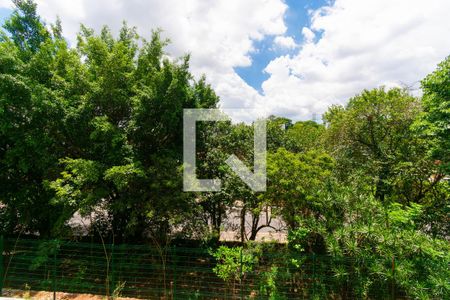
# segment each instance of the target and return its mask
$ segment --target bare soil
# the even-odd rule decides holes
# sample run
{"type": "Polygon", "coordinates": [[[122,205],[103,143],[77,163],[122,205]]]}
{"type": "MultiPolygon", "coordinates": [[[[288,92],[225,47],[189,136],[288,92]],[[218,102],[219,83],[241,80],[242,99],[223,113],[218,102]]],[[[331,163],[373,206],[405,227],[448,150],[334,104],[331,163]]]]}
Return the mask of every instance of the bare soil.
{"type": "MultiPolygon", "coordinates": [[[[27,299],[48,300],[53,300],[53,292],[43,291],[27,291],[11,289],[4,289],[2,295],[3,297],[7,297],[27,299]]],[[[106,300],[106,296],[97,295],[89,294],[76,294],[72,293],[56,292],[56,300],[106,300]]],[[[120,297],[116,299],[123,300],[141,300],[143,299],[131,298],[120,297]]]]}

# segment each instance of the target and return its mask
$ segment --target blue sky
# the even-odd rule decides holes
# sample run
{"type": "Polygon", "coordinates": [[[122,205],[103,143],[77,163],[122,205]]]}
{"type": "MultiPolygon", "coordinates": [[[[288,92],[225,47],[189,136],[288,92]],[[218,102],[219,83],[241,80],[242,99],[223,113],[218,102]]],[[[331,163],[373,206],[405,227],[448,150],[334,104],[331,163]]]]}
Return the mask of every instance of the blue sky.
{"type": "Polygon", "coordinates": [[[5,19],[10,15],[11,11],[12,10],[5,8],[1,8],[0,6],[0,23],[3,24],[5,19]]]}
{"type": "MultiPolygon", "coordinates": [[[[251,66],[245,67],[235,67],[234,70],[245,82],[261,93],[261,84],[270,77],[264,70],[270,61],[281,55],[291,55],[296,53],[297,49],[281,49],[273,45],[274,36],[266,36],[263,40],[254,42],[255,51],[250,54],[252,62],[251,66]]],[[[293,37],[295,42],[300,45],[303,41],[303,37],[301,33],[301,29],[310,25],[310,17],[307,12],[310,10],[315,10],[327,4],[327,0],[286,0],[285,3],[289,6],[284,16],[285,25],[287,26],[286,36],[293,37]]]]}

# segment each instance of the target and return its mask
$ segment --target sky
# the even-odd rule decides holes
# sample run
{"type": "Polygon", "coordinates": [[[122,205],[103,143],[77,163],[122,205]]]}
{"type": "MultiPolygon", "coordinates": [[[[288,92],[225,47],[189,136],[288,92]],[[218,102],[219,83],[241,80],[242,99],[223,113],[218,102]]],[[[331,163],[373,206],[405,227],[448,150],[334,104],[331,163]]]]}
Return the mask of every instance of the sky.
{"type": "MultiPolygon", "coordinates": [[[[163,28],[163,36],[172,39],[167,51],[173,58],[191,53],[191,71],[198,79],[203,73],[221,98],[220,106],[224,108],[250,108],[297,120],[307,120],[326,111],[330,105],[347,103],[348,99],[366,89],[380,87],[409,86],[415,93],[420,94],[420,80],[435,69],[438,63],[450,54],[450,1],[446,0],[275,0],[219,0],[215,1],[199,0],[98,0],[94,1],[84,0],[61,1],[57,0],[37,0],[39,13],[47,23],[53,23],[58,15],[61,19],[65,37],[73,46],[81,23],[98,30],[106,23],[116,33],[125,19],[129,25],[138,26],[138,32],[144,37],[149,37],[152,29],[163,28]]],[[[12,3],[8,0],[0,0],[0,22],[11,13],[12,3]]],[[[240,118],[252,118],[244,114],[240,118]]]]}

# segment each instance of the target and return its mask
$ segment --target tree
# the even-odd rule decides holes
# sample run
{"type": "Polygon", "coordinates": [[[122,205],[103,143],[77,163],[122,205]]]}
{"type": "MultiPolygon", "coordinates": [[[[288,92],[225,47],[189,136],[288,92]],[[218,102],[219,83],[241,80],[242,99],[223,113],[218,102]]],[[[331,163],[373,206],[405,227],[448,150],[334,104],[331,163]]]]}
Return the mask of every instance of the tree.
{"type": "Polygon", "coordinates": [[[101,205],[105,207],[109,217],[113,234],[118,242],[125,240],[138,240],[149,235],[155,242],[164,243],[180,232],[180,228],[193,227],[185,221],[195,219],[196,207],[194,195],[182,192],[181,162],[182,156],[182,124],[183,108],[207,107],[216,105],[218,99],[204,79],[194,83],[189,72],[188,56],[172,62],[165,58],[163,50],[168,41],[161,40],[159,31],[154,31],[150,42],[143,41],[142,47],[137,47],[139,38],[133,28],[128,28],[125,23],[116,40],[106,26],[98,36],[90,29],[83,27],[78,39],[78,49],[80,56],[86,58],[85,66],[89,82],[85,96],[76,108],[75,117],[84,133],[83,138],[76,140],[79,151],[74,157],[69,156],[62,161],[64,169],[60,177],[49,185],[56,191],[56,202],[74,205],[67,206],[71,213],[80,210],[88,212],[101,205]],[[72,168],[72,163],[90,166],[86,174],[80,173],[80,167],[72,168]],[[99,174],[86,183],[84,178],[91,178],[89,174],[99,174]]]}
{"type": "MultiPolygon", "coordinates": [[[[4,28],[10,33],[1,38],[0,45],[0,196],[4,218],[3,222],[9,227],[7,232],[38,232],[42,236],[50,236],[54,224],[58,217],[60,207],[51,205],[49,201],[51,194],[43,185],[44,180],[52,176],[56,170],[58,158],[64,153],[63,141],[61,137],[62,120],[64,115],[64,101],[59,93],[55,93],[51,86],[56,83],[50,75],[50,69],[55,66],[65,49],[62,41],[52,39],[36,12],[36,5],[31,1],[14,1],[16,8],[10,19],[6,21],[4,28]]],[[[60,83],[64,82],[65,78],[60,78],[60,83]]],[[[59,61],[60,67],[65,62],[59,61]]]]}
{"type": "Polygon", "coordinates": [[[11,16],[5,23],[4,27],[11,35],[13,42],[17,45],[20,50],[21,58],[27,60],[40,49],[42,43],[48,40],[50,36],[49,32],[46,30],[45,25],[37,14],[37,4],[32,0],[13,0],[13,2],[16,7],[11,16]]]}
{"type": "Polygon", "coordinates": [[[234,154],[250,168],[253,164],[253,126],[242,123],[236,124],[229,122],[200,122],[197,133],[198,163],[198,177],[203,178],[220,178],[222,182],[221,190],[216,192],[199,193],[198,197],[203,208],[207,216],[208,223],[212,225],[212,235],[217,239],[220,235],[221,227],[225,225],[231,225],[231,227],[239,227],[239,232],[237,235],[243,243],[246,239],[255,240],[258,232],[263,228],[271,224],[259,224],[260,215],[264,204],[260,194],[253,192],[234,172],[226,163],[226,160],[230,154],[234,154]],[[226,212],[230,209],[235,211],[239,210],[239,225],[231,224],[225,224],[226,212]],[[247,232],[247,224],[249,216],[251,225],[250,232],[247,232]]]}
{"type": "Polygon", "coordinates": [[[36,3],[28,1],[15,1],[17,9],[4,26],[10,35],[2,35],[0,42],[0,186],[1,214],[8,232],[21,231],[38,232],[43,236],[66,235],[66,222],[78,211],[86,215],[95,210],[104,213],[106,218],[95,220],[108,222],[104,228],[111,228],[110,236],[116,236],[116,241],[139,239],[143,236],[151,236],[156,240],[162,241],[182,233],[188,236],[194,229],[198,206],[195,202],[195,195],[182,192],[181,170],[182,152],[182,108],[215,107],[219,99],[203,77],[195,82],[189,72],[189,56],[172,61],[165,57],[164,51],[167,41],[161,39],[159,30],[153,33],[150,41],[141,40],[134,29],[124,24],[116,39],[105,26],[99,34],[82,25],[77,47],[71,50],[63,38],[60,24],[52,25],[52,35],[36,13],[36,3]]]}
{"type": "Polygon", "coordinates": [[[318,193],[326,186],[325,184],[332,171],[333,161],[331,157],[325,153],[314,150],[304,153],[293,153],[288,151],[283,148],[279,148],[275,153],[269,155],[268,160],[268,190],[264,197],[266,197],[279,213],[290,229],[295,229],[298,225],[298,216],[305,217],[317,213],[315,206],[318,202],[318,193]]]}
{"type": "Polygon", "coordinates": [[[289,127],[286,131],[286,140],[285,144],[287,149],[293,152],[305,152],[316,149],[323,149],[323,139],[325,131],[325,127],[324,126],[313,121],[300,121],[295,123],[292,127],[289,127]]]}
{"type": "Polygon", "coordinates": [[[330,152],[336,158],[338,167],[342,175],[348,174],[354,170],[363,170],[366,175],[372,178],[375,185],[375,196],[382,201],[390,197],[397,197],[401,194],[405,201],[419,201],[430,189],[427,181],[433,173],[434,165],[428,160],[423,160],[426,149],[426,141],[415,134],[411,127],[420,111],[420,102],[405,91],[400,89],[391,89],[387,91],[383,88],[365,91],[350,100],[346,107],[338,106],[332,106],[324,116],[325,123],[327,127],[325,142],[330,152]],[[419,172],[416,177],[410,176],[415,174],[419,172]],[[393,189],[396,184],[398,189],[393,189]],[[400,178],[400,181],[394,182],[400,178]]]}
{"type": "Polygon", "coordinates": [[[286,141],[286,131],[292,127],[292,121],[289,119],[272,115],[267,118],[266,131],[267,129],[267,147],[268,151],[274,152],[281,147],[285,147],[286,141]]]}
{"type": "Polygon", "coordinates": [[[440,63],[435,71],[422,80],[422,87],[423,93],[422,102],[423,112],[416,125],[419,130],[431,141],[431,157],[435,159],[440,168],[442,173],[450,174],[450,55],[445,60],[440,63]]]}

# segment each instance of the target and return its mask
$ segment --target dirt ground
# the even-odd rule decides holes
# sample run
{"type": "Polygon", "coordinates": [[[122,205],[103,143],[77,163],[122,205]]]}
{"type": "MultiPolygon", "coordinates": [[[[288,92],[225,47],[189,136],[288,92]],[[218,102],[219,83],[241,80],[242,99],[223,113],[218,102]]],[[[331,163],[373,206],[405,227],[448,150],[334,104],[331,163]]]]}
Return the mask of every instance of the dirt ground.
{"type": "MultiPolygon", "coordinates": [[[[1,292],[3,297],[7,297],[27,299],[48,300],[53,300],[53,292],[41,291],[27,291],[19,290],[5,289],[1,292]]],[[[57,300],[106,300],[105,296],[96,295],[88,294],[75,294],[71,293],[57,292],[56,297],[57,300]]],[[[116,299],[125,300],[140,300],[142,299],[130,298],[126,298],[120,297],[116,299]]]]}

